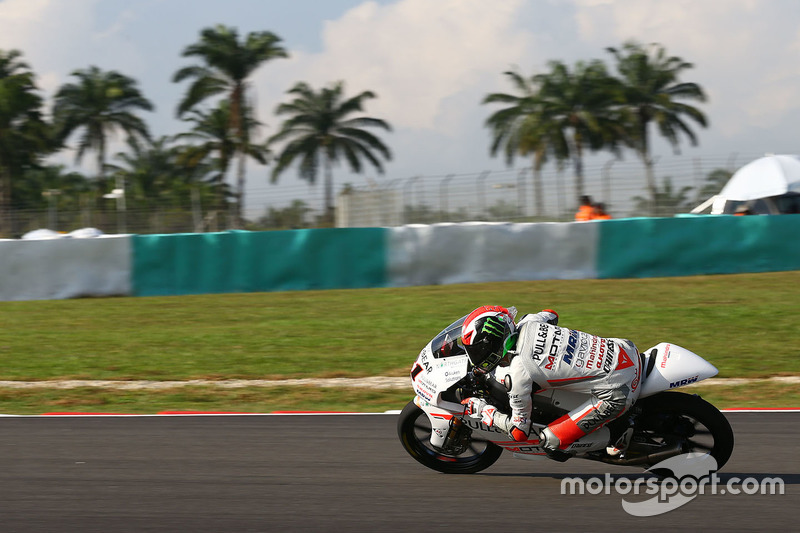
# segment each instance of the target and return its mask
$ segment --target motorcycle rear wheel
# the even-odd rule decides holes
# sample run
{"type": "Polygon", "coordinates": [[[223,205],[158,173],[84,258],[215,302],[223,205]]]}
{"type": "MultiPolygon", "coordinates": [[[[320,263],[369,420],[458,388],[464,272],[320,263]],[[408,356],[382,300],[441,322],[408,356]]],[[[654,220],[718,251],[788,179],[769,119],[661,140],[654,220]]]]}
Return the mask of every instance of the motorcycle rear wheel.
{"type": "MultiPolygon", "coordinates": [[[[678,392],[663,392],[642,400],[637,404],[642,410],[644,427],[638,427],[657,439],[661,439],[665,442],[679,442],[682,446],[682,453],[695,453],[710,454],[716,461],[718,471],[726,464],[732,453],[734,445],[734,437],[732,429],[726,417],[714,406],[699,396],[678,392]]],[[[666,472],[652,471],[659,475],[670,475],[666,472]]]]}
{"type": "Polygon", "coordinates": [[[412,401],[407,404],[399,416],[397,427],[398,436],[405,450],[416,460],[423,465],[434,470],[448,474],[469,474],[478,472],[487,468],[496,462],[504,450],[501,447],[487,440],[475,438],[471,439],[470,444],[464,453],[457,455],[449,455],[435,448],[430,444],[431,428],[427,414],[412,401]]]}

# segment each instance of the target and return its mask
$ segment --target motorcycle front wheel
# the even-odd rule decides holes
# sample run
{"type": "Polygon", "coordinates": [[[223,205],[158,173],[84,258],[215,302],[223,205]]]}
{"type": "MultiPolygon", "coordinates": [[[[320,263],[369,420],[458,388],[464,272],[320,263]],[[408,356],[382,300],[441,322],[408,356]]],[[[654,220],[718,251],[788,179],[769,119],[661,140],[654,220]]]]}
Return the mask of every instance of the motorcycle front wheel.
{"type": "Polygon", "coordinates": [[[471,438],[467,449],[459,455],[449,455],[435,448],[430,444],[431,426],[427,414],[412,401],[408,403],[399,416],[397,427],[398,436],[405,450],[416,460],[423,465],[434,470],[448,474],[470,474],[484,470],[496,462],[504,450],[499,446],[487,440],[476,438],[471,438]]]}

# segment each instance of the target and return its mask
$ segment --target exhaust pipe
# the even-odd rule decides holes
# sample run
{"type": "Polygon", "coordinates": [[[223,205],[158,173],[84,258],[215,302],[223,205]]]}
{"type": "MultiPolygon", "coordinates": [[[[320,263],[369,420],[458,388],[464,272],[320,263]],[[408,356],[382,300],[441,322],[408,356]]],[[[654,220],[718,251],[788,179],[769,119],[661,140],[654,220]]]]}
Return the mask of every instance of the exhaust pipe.
{"type": "Polygon", "coordinates": [[[654,464],[674,456],[680,455],[683,451],[682,447],[679,443],[666,449],[647,455],[628,458],[620,457],[607,457],[601,458],[601,461],[606,463],[623,466],[628,466],[646,464],[654,464]]]}

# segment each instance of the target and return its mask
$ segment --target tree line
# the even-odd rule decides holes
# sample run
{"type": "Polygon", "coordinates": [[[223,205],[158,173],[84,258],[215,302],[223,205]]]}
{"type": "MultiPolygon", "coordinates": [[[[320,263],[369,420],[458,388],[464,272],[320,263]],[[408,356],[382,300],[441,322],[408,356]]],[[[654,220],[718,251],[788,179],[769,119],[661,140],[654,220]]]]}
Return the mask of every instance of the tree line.
{"type": "MultiPolygon", "coordinates": [[[[57,195],[61,209],[78,209],[103,197],[117,199],[125,209],[163,207],[190,209],[196,202],[228,219],[228,227],[243,227],[247,159],[271,166],[270,180],[273,184],[294,164],[301,178],[313,184],[323,177],[325,210],[321,223],[332,224],[334,205],[333,168],[340,163],[359,173],[368,165],[383,173],[385,161],[392,160],[391,150],[374,131],[392,132],[389,122],[365,115],[366,103],[378,95],[368,90],[347,96],[342,80],[317,89],[305,82],[296,82],[287,92],[288,101],[278,105],[274,113],[283,119],[277,132],[264,140],[258,137],[261,125],[255,111],[252,75],[266,63],[289,57],[280,37],[268,30],[240,36],[235,28],[219,25],[201,30],[198,40],[184,49],[181,56],[193,61],[173,74],[172,82],[187,84],[174,114],[186,124],[186,132],[154,138],[141,114],[155,110],[134,79],[116,71],[105,71],[93,66],[71,72],[70,80],[56,91],[48,113],[31,68],[18,50],[0,51],[0,224],[5,224],[11,210],[42,208],[57,195]],[[77,163],[90,153],[96,157],[97,175],[92,178],[44,163],[49,156],[69,148],[73,141],[77,163]],[[128,149],[109,158],[108,146],[111,135],[122,132],[128,149]],[[235,173],[235,188],[228,185],[230,173],[235,173]]],[[[613,74],[602,60],[578,61],[574,66],[551,60],[547,71],[527,77],[517,71],[505,72],[514,92],[488,94],[480,104],[503,106],[491,113],[485,122],[491,133],[490,154],[503,155],[510,166],[517,156],[532,158],[537,216],[542,209],[541,169],[545,163],[573,164],[575,198],[583,196],[583,160],[587,152],[607,150],[619,155],[622,148],[633,149],[644,163],[649,200],[655,204],[659,192],[654,178],[649,136],[652,126],[676,148],[682,135],[694,143],[698,142],[689,121],[706,127],[705,115],[686,101],[705,101],[700,85],[680,81],[680,75],[693,65],[666,53],[662,46],[627,42],[620,49],[608,48],[617,71],[613,74]]],[[[0,226],[0,235],[11,230],[0,226]]]]}
{"type": "Polygon", "coordinates": [[[678,57],[668,55],[664,47],[658,44],[645,45],[629,41],[620,48],[607,48],[614,60],[616,74],[611,73],[603,60],[579,61],[572,67],[560,61],[550,61],[547,72],[527,77],[513,70],[505,73],[515,90],[514,94],[500,93],[489,94],[483,104],[501,104],[506,106],[491,115],[485,122],[492,132],[491,154],[496,155],[502,152],[510,165],[516,155],[532,157],[537,216],[542,212],[542,197],[541,168],[551,158],[559,165],[571,161],[575,180],[574,191],[576,201],[585,194],[583,161],[587,151],[607,150],[618,156],[623,148],[633,149],[644,165],[647,190],[652,207],[656,207],[659,192],[654,173],[651,149],[651,130],[653,126],[676,150],[681,136],[686,136],[693,145],[698,143],[691,122],[706,128],[707,120],[702,111],[686,102],[707,100],[704,91],[698,84],[680,81],[681,74],[694,66],[678,57]]]}

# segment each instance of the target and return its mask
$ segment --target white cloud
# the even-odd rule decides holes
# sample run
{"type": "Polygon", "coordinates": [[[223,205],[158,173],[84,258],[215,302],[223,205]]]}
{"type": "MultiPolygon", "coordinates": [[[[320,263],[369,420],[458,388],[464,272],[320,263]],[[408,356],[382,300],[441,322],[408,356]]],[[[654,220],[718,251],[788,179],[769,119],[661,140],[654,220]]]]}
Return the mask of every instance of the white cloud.
{"type": "Polygon", "coordinates": [[[707,0],[672,0],[668,2],[628,0],[576,0],[576,22],[584,39],[601,47],[620,44],[631,38],[644,43],[655,42],[663,44],[669,52],[693,63],[695,68],[685,72],[683,81],[697,81],[707,90],[709,102],[701,106],[710,118],[716,133],[731,138],[745,134],[753,127],[765,128],[777,127],[788,113],[800,112],[800,101],[795,97],[800,91],[800,72],[797,67],[798,38],[798,3],[782,0],[727,0],[723,3],[707,0]]]}
{"type": "MultiPolygon", "coordinates": [[[[525,34],[510,31],[522,0],[489,3],[479,0],[405,0],[383,6],[373,2],[366,2],[350,10],[337,20],[326,22],[323,36],[324,50],[320,54],[298,57],[294,64],[295,79],[322,86],[337,80],[346,80],[349,95],[368,89],[376,92],[379,97],[369,103],[369,113],[382,117],[398,127],[447,129],[453,122],[453,116],[444,125],[443,102],[473,89],[482,82],[487,71],[495,73],[510,62],[523,56],[526,43],[525,34]]],[[[476,97],[473,93],[473,105],[477,105],[476,97]]]]}
{"type": "Polygon", "coordinates": [[[5,0],[0,3],[0,50],[18,49],[23,52],[24,59],[32,68],[37,75],[39,85],[50,95],[63,80],[69,71],[80,66],[74,64],[74,53],[85,50],[86,36],[91,30],[93,18],[92,12],[97,0],[71,0],[67,2],[56,0],[5,0]]]}
{"type": "MultiPolygon", "coordinates": [[[[97,12],[99,0],[1,0],[0,5],[0,50],[18,49],[23,52],[23,60],[28,63],[35,74],[37,84],[47,99],[46,111],[50,110],[52,98],[61,85],[75,80],[70,78],[71,72],[94,65],[104,69],[117,70],[140,81],[144,74],[145,63],[136,46],[124,33],[125,24],[133,18],[133,11],[123,9],[108,27],[98,27],[97,12]]],[[[72,165],[74,161],[74,150],[68,148],[52,159],[56,162],[72,165]]],[[[110,141],[109,155],[125,148],[123,139],[114,137],[110,141]]],[[[95,165],[90,153],[83,161],[84,171],[94,172],[95,165]]]]}
{"type": "MultiPolygon", "coordinates": [[[[51,5],[51,0],[6,0],[0,4],[0,18],[5,21],[14,25],[34,23],[39,21],[42,13],[51,5]]],[[[10,29],[14,27],[10,25],[5,29],[10,29]]]]}

